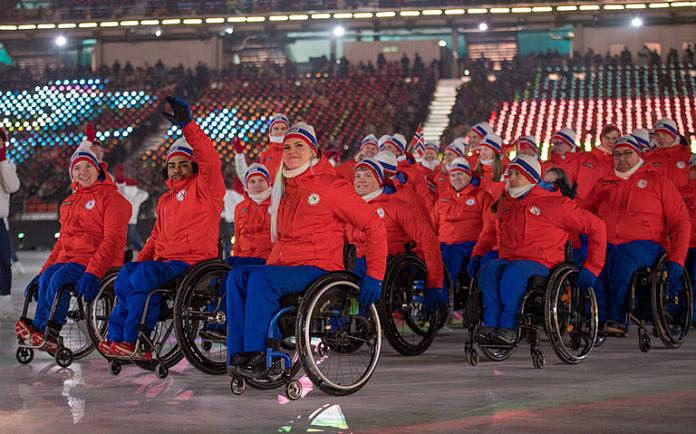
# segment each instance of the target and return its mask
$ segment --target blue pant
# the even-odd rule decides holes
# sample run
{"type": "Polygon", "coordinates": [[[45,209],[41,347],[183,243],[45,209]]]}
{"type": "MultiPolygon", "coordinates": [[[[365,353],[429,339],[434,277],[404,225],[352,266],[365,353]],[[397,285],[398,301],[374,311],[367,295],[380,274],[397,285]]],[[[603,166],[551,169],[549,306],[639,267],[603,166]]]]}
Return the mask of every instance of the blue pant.
{"type": "Polygon", "coordinates": [[[609,244],[607,246],[606,264],[595,284],[594,289],[598,304],[600,321],[612,320],[621,322],[625,322],[626,310],[626,297],[633,274],[640,269],[646,267],[652,267],[664,250],[660,245],[653,241],[643,240],[638,240],[614,246],[609,244]]]}
{"type": "MultiPolygon", "coordinates": [[[[38,287],[38,302],[35,315],[31,325],[38,330],[43,331],[47,325],[54,300],[60,288],[70,285],[74,286],[83,275],[85,270],[85,266],[75,263],[58,263],[49,267],[40,275],[38,287]]],[[[57,308],[51,326],[58,329],[65,324],[70,303],[70,292],[64,291],[57,303],[57,308]]]]}
{"type": "Polygon", "coordinates": [[[10,236],[5,225],[4,220],[0,217],[0,296],[6,295],[10,294],[12,278],[11,266],[12,262],[12,248],[10,236]]]}
{"type": "MultiPolygon", "coordinates": [[[[110,316],[108,326],[108,339],[113,342],[125,342],[134,344],[137,339],[143,312],[148,294],[154,290],[159,288],[167,282],[182,275],[190,266],[184,262],[176,261],[161,262],[157,261],[146,261],[142,262],[132,262],[124,264],[119,271],[114,285],[117,302],[110,316]]],[[[146,328],[151,331],[156,325],[159,315],[159,304],[161,296],[158,292],[151,297],[145,323],[146,328]]]]}
{"type": "MultiPolygon", "coordinates": [[[[470,241],[456,244],[451,244],[441,243],[440,245],[443,262],[453,282],[457,281],[457,279],[463,268],[466,273],[466,269],[465,260],[467,265],[476,241],[470,241]]],[[[445,286],[443,283],[443,289],[445,286]]]]}
{"type": "Polygon", "coordinates": [[[228,364],[231,355],[243,352],[261,352],[266,350],[266,340],[272,316],[279,310],[281,297],[287,294],[304,292],[312,282],[328,272],[317,267],[309,266],[246,266],[236,268],[230,272],[226,287],[227,297],[228,326],[227,333],[228,364]]]}
{"type": "Polygon", "coordinates": [[[549,276],[549,269],[540,263],[529,260],[519,260],[511,261],[503,259],[495,259],[489,261],[481,267],[478,279],[478,284],[481,289],[483,301],[484,325],[489,327],[502,328],[516,328],[518,324],[517,316],[520,309],[521,300],[527,288],[529,279],[533,276],[537,275],[545,277],[549,276]]]}
{"type": "MultiPolygon", "coordinates": [[[[688,254],[686,264],[686,271],[689,275],[690,280],[692,283],[692,285],[695,285],[696,279],[696,248],[690,248],[688,254]]],[[[693,309],[693,315],[692,322],[696,325],[696,286],[692,287],[693,295],[692,293],[693,309]]]]}

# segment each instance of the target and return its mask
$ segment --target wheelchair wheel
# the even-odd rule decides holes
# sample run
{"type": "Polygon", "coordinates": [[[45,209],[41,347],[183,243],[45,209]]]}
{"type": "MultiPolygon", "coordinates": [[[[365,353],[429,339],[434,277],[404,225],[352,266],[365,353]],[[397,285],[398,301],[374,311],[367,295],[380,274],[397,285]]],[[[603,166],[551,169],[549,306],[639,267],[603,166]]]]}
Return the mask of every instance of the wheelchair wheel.
{"type": "Polygon", "coordinates": [[[117,270],[111,270],[101,279],[99,293],[93,302],[87,304],[87,321],[88,325],[87,329],[92,343],[100,354],[106,358],[98,349],[99,342],[107,338],[108,322],[109,317],[115,305],[116,301],[114,289],[114,285],[118,272],[117,270]]]}
{"type": "Polygon", "coordinates": [[[382,298],[379,304],[380,321],[383,325],[385,336],[394,349],[402,355],[411,356],[421,354],[427,350],[433,342],[438,324],[437,319],[437,312],[427,313],[423,311],[427,277],[427,272],[424,262],[412,255],[399,255],[394,257],[389,261],[384,281],[382,298]]]}
{"type": "Polygon", "coordinates": [[[598,308],[596,299],[593,289],[583,290],[572,285],[578,273],[578,268],[570,263],[563,263],[553,269],[549,278],[545,298],[545,328],[553,349],[560,360],[568,364],[577,364],[583,361],[590,353],[594,347],[598,332],[598,308]]]}
{"type": "Polygon", "coordinates": [[[499,362],[506,360],[514,353],[515,347],[500,347],[485,345],[478,345],[481,351],[488,359],[492,361],[499,362]]]}
{"type": "Polygon", "coordinates": [[[224,285],[227,273],[232,269],[226,262],[218,260],[212,260],[200,263],[193,267],[186,275],[178,289],[174,307],[174,321],[176,338],[186,359],[197,369],[202,372],[213,375],[221,375],[226,373],[226,343],[219,335],[226,336],[225,299],[225,289],[224,285]]]}
{"type": "Polygon", "coordinates": [[[659,336],[666,348],[679,348],[687,338],[691,324],[693,304],[692,299],[693,294],[690,279],[685,271],[683,275],[682,282],[679,288],[671,288],[667,281],[666,264],[666,255],[662,254],[651,276],[651,304],[653,321],[659,336]]]}
{"type": "Polygon", "coordinates": [[[343,272],[333,272],[319,278],[307,290],[298,309],[296,326],[297,336],[297,347],[301,364],[313,384],[326,393],[338,396],[352,394],[364,386],[372,375],[379,359],[381,348],[381,330],[378,312],[374,305],[367,307],[360,307],[357,300],[359,289],[355,275],[343,272]],[[355,346],[353,342],[361,342],[355,346]]]}
{"type": "MultiPolygon", "coordinates": [[[[134,360],[133,362],[143,369],[151,371],[158,369],[157,366],[163,366],[167,368],[171,368],[181,361],[184,357],[174,331],[174,320],[173,316],[174,306],[174,300],[170,294],[163,294],[160,303],[163,304],[160,308],[160,317],[154,329],[150,334],[150,339],[160,351],[156,361],[142,361],[134,360]]],[[[153,358],[157,351],[153,351],[153,358]]],[[[159,368],[160,372],[164,368],[159,368]]]]}

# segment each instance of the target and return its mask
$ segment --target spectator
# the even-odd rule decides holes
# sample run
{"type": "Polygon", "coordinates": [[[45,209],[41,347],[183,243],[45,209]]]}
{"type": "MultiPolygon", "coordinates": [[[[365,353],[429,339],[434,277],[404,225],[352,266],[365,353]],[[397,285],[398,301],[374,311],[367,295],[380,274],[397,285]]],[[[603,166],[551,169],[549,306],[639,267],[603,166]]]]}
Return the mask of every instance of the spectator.
{"type": "Polygon", "coordinates": [[[7,318],[13,314],[11,295],[12,271],[11,273],[12,255],[12,250],[10,237],[6,226],[4,220],[9,215],[10,195],[18,190],[20,186],[20,182],[16,174],[16,166],[7,159],[7,149],[9,146],[9,139],[4,129],[0,127],[0,317],[7,318]]]}

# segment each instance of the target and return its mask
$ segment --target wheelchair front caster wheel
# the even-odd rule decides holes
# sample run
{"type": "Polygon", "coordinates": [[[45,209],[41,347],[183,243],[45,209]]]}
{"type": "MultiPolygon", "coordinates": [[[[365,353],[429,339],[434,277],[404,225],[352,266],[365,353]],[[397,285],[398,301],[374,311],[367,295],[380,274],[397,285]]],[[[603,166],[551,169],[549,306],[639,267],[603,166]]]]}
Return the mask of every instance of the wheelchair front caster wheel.
{"type": "Polygon", "coordinates": [[[57,364],[62,368],[67,368],[72,364],[74,360],[74,356],[71,350],[65,347],[60,347],[57,351],[55,355],[55,359],[57,364]]]}
{"type": "Polygon", "coordinates": [[[639,335],[639,348],[641,352],[646,353],[650,350],[651,346],[651,341],[650,336],[646,333],[645,332],[639,335]]]}
{"type": "Polygon", "coordinates": [[[598,334],[595,340],[594,347],[597,348],[603,345],[607,338],[607,336],[602,334],[598,334]]]}
{"type": "Polygon", "coordinates": [[[17,349],[16,354],[16,358],[19,363],[24,364],[28,364],[32,361],[34,356],[34,352],[33,349],[21,347],[17,349]]]}
{"type": "Polygon", "coordinates": [[[158,363],[155,367],[155,374],[156,374],[158,378],[163,379],[167,377],[168,375],[168,370],[167,366],[162,363],[158,363]]]}
{"type": "Polygon", "coordinates": [[[534,350],[531,352],[531,356],[534,368],[539,369],[543,369],[545,365],[545,358],[543,354],[540,350],[534,350]]]}
{"type": "Polygon", "coordinates": [[[301,383],[297,380],[291,380],[287,385],[286,390],[286,394],[287,398],[294,401],[299,399],[302,395],[303,388],[301,383]]]}
{"type": "Polygon", "coordinates": [[[479,361],[479,357],[478,352],[474,349],[472,349],[467,352],[466,357],[467,363],[472,366],[476,366],[477,365],[479,361]]]}
{"type": "Polygon", "coordinates": [[[317,351],[318,353],[321,358],[326,357],[326,356],[328,353],[328,346],[325,342],[321,341],[317,346],[317,351]]]}
{"type": "Polygon", "coordinates": [[[203,341],[202,346],[203,350],[206,351],[210,351],[212,348],[212,342],[210,341],[203,341]]]}
{"type": "Polygon", "coordinates": [[[237,396],[241,395],[245,392],[246,388],[246,382],[244,378],[239,377],[235,377],[231,380],[230,387],[232,393],[237,396]]]}
{"type": "Polygon", "coordinates": [[[117,376],[121,371],[121,364],[118,360],[113,360],[109,362],[110,372],[111,370],[112,375],[117,376]]]}

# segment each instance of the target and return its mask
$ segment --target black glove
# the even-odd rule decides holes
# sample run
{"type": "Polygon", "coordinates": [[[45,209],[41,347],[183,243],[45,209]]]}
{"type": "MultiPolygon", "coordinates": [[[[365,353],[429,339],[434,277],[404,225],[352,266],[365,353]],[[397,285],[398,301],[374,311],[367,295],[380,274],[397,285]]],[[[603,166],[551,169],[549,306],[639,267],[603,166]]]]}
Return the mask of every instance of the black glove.
{"type": "Polygon", "coordinates": [[[190,106],[186,101],[177,97],[168,96],[164,99],[170,104],[173,113],[169,113],[165,111],[162,112],[163,116],[173,124],[182,127],[191,122],[192,118],[190,106]]]}

